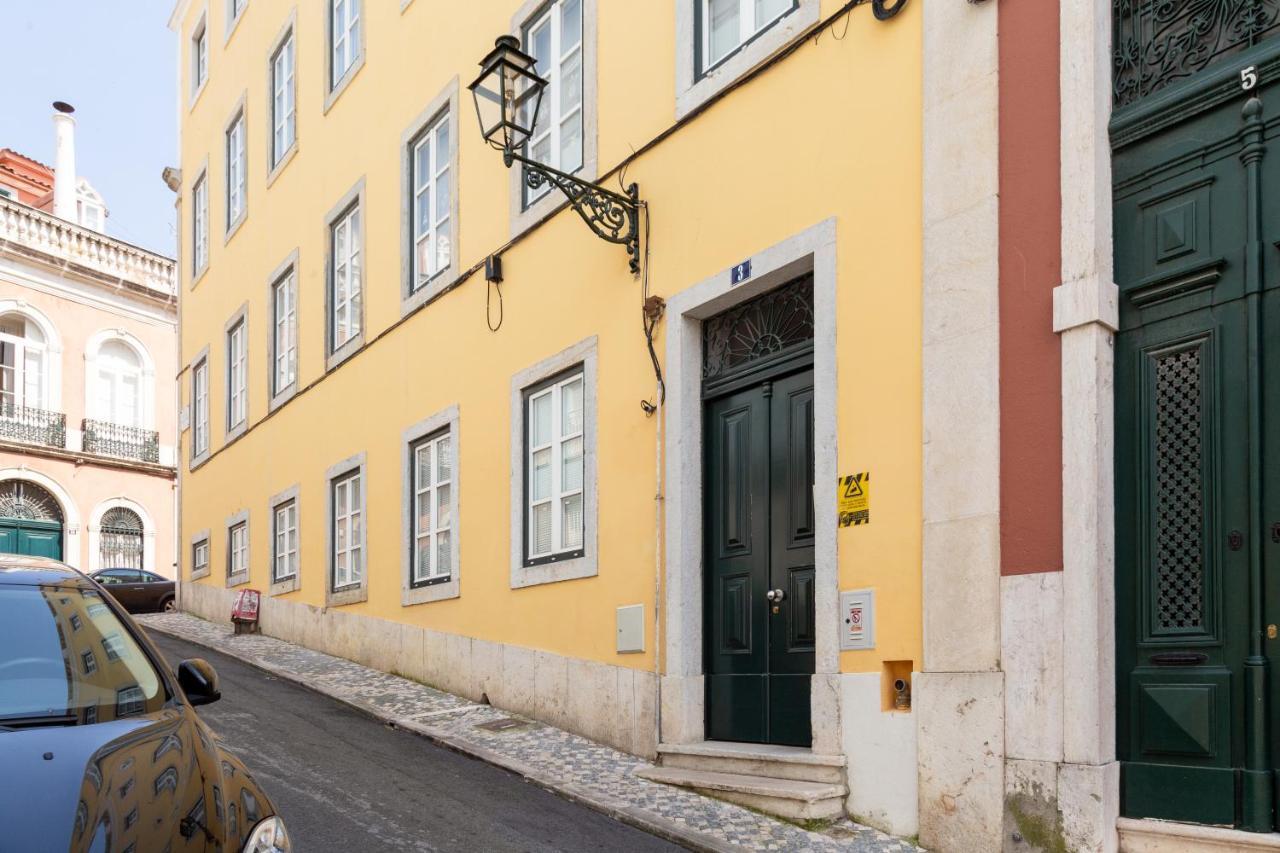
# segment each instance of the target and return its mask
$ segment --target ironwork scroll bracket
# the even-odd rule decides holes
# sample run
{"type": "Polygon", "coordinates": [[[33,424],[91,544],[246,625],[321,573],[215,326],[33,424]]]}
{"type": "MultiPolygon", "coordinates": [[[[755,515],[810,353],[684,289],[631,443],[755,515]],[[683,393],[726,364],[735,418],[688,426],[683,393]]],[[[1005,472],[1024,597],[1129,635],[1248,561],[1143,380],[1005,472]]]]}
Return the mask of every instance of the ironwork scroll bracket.
{"type": "Polygon", "coordinates": [[[640,231],[639,224],[641,203],[637,183],[630,183],[624,194],[612,191],[512,152],[504,151],[504,161],[509,168],[516,161],[523,167],[523,185],[532,190],[538,190],[548,185],[558,188],[566,197],[572,207],[595,234],[605,241],[625,246],[629,257],[629,267],[632,274],[640,273],[640,231]]]}

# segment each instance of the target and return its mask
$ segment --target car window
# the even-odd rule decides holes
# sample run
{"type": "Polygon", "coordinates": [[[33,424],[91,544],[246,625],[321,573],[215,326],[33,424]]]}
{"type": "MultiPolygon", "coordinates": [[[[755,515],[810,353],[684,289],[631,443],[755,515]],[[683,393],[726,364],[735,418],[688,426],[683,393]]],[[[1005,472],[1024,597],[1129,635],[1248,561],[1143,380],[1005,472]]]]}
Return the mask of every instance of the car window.
{"type": "Polygon", "coordinates": [[[140,572],[142,582],[152,583],[165,582],[168,580],[167,579],[152,573],[144,571],[140,572]]]}
{"type": "Polygon", "coordinates": [[[136,570],[126,569],[109,569],[100,573],[97,578],[100,582],[107,583],[132,583],[141,582],[143,578],[143,573],[136,570]]]}
{"type": "Polygon", "coordinates": [[[100,722],[152,712],[160,708],[167,698],[161,677],[128,628],[103,601],[99,591],[51,585],[0,585],[0,725],[17,718],[74,715],[81,723],[100,722]],[[73,627],[73,616],[80,629],[73,627]]]}

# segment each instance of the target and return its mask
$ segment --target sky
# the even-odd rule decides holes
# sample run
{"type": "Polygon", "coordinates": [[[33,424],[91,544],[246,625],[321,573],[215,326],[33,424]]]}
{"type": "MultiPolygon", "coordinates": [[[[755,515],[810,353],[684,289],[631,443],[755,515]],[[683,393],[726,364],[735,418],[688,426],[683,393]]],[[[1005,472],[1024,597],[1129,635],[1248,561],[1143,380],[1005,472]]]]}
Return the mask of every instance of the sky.
{"type": "Polygon", "coordinates": [[[75,107],[77,171],[103,196],[108,209],[107,234],[170,257],[175,253],[174,196],[160,178],[164,167],[177,164],[176,36],[166,28],[174,0],[0,0],[4,50],[0,52],[0,71],[6,84],[0,98],[0,148],[8,147],[53,167],[54,161],[53,101],[64,100],[75,107]]]}

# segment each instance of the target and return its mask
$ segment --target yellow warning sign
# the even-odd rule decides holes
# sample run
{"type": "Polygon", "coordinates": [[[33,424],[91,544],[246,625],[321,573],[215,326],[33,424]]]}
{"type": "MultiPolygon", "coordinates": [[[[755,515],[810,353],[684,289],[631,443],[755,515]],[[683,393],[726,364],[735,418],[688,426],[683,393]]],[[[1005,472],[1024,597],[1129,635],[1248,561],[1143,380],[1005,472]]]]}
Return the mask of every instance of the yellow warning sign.
{"type": "Polygon", "coordinates": [[[870,475],[868,471],[839,478],[838,485],[838,514],[840,527],[869,524],[869,507],[870,475]]]}

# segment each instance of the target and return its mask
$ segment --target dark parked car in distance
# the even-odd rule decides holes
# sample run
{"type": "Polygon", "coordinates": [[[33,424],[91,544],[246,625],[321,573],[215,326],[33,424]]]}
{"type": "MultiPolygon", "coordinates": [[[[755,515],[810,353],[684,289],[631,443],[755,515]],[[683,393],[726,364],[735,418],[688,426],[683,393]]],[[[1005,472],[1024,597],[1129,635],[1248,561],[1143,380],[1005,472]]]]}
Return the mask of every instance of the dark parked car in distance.
{"type": "Polygon", "coordinates": [[[148,571],[129,568],[106,568],[90,574],[90,577],[102,584],[121,605],[130,613],[176,610],[175,582],[148,571]]]}
{"type": "Polygon", "coordinates": [[[223,747],[192,707],[220,699],[217,674],[204,659],[182,660],[175,673],[120,604],[90,578],[56,560],[0,554],[0,769],[0,850],[123,853],[127,851],[221,851],[225,853],[288,853],[292,848],[282,820],[243,762],[223,747]]]}

